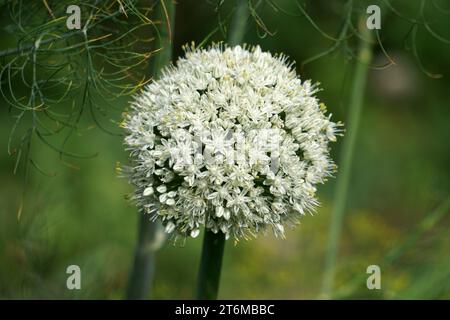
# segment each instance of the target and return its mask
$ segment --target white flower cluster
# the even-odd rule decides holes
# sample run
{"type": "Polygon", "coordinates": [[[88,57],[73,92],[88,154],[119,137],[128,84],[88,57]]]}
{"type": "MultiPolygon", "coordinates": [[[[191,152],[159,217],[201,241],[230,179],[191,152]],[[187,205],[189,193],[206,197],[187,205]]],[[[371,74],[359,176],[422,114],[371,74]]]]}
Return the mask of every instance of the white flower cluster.
{"type": "Polygon", "coordinates": [[[277,236],[284,236],[284,226],[296,224],[300,216],[314,209],[318,202],[315,196],[317,183],[323,183],[336,167],[329,156],[328,142],[336,140],[340,125],[331,121],[324,107],[314,95],[319,89],[308,81],[302,83],[284,55],[274,56],[257,48],[214,46],[208,49],[186,48],[185,57],[178,60],[177,65],[165,69],[160,79],[148,85],[134,100],[131,112],[125,116],[124,126],[128,133],[125,142],[133,162],[129,170],[130,181],[135,187],[134,199],[143,213],[148,213],[162,221],[168,233],[196,237],[203,225],[214,233],[221,232],[236,239],[252,237],[269,226],[277,236]]]}

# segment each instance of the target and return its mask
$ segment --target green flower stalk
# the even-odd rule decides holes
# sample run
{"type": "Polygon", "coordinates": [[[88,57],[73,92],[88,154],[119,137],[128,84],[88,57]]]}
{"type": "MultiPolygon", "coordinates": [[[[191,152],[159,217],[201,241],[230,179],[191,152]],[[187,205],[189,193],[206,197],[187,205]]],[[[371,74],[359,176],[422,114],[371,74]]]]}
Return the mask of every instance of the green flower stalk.
{"type": "Polygon", "coordinates": [[[340,167],[340,172],[337,178],[337,184],[335,189],[334,200],[331,216],[332,220],[330,226],[323,281],[322,294],[323,298],[331,298],[335,272],[336,257],[339,246],[339,241],[343,222],[351,172],[351,168],[356,140],[358,132],[368,72],[372,58],[372,35],[370,30],[366,27],[364,19],[360,19],[360,39],[358,51],[358,57],[355,63],[355,69],[350,98],[348,121],[348,127],[345,141],[344,139],[341,158],[339,163],[340,167]]]}
{"type": "Polygon", "coordinates": [[[197,299],[206,300],[213,300],[217,299],[218,294],[221,270],[225,241],[225,234],[221,232],[215,233],[209,230],[205,229],[205,233],[203,241],[202,253],[198,277],[197,292],[197,299]]]}

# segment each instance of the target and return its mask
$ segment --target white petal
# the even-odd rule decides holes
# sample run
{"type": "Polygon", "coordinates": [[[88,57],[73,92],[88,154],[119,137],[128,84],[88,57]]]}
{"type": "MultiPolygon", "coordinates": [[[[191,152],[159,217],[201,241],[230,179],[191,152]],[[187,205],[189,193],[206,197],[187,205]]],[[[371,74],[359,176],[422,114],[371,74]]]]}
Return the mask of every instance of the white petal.
{"type": "Polygon", "coordinates": [[[221,206],[217,207],[216,208],[216,216],[218,217],[222,217],[224,215],[224,211],[225,211],[223,207],[221,206]]]}
{"type": "Polygon", "coordinates": [[[143,194],[143,196],[149,196],[153,194],[154,192],[153,188],[151,187],[146,187],[148,188],[144,189],[143,194]]]}
{"type": "Polygon", "coordinates": [[[159,201],[159,202],[163,204],[164,203],[166,202],[167,198],[167,194],[162,194],[161,196],[160,194],[159,201]]]}
{"type": "Polygon", "coordinates": [[[280,233],[284,234],[285,230],[283,225],[281,224],[276,224],[277,229],[281,232],[280,233]]]}
{"type": "Polygon", "coordinates": [[[175,224],[173,222],[169,222],[166,226],[165,228],[165,232],[170,233],[172,233],[173,232],[175,228],[175,224]]]}
{"type": "Polygon", "coordinates": [[[159,185],[161,186],[158,186],[156,190],[160,193],[165,193],[167,191],[167,187],[163,184],[159,185]]]}
{"type": "Polygon", "coordinates": [[[199,229],[196,229],[192,230],[190,234],[192,238],[195,238],[199,235],[200,231],[199,229]]]}

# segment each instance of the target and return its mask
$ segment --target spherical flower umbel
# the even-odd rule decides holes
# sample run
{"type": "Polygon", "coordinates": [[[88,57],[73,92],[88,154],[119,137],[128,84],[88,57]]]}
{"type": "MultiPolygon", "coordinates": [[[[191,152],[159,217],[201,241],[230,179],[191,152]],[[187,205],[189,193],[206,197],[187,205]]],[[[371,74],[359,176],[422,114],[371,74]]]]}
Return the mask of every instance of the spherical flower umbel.
{"type": "Polygon", "coordinates": [[[203,226],[215,233],[221,232],[236,239],[254,237],[260,231],[272,229],[276,236],[284,236],[284,227],[296,224],[305,212],[312,212],[318,204],[316,197],[316,185],[325,181],[336,168],[329,156],[328,142],[336,140],[340,125],[331,121],[324,106],[314,95],[319,89],[309,81],[302,82],[284,55],[274,55],[261,51],[260,47],[226,47],[217,45],[207,49],[185,48],[186,54],[175,65],[165,69],[160,79],[149,84],[134,100],[124,122],[127,133],[125,141],[132,163],[128,169],[130,181],[135,187],[133,198],[142,212],[162,221],[168,233],[196,237],[203,226]]]}

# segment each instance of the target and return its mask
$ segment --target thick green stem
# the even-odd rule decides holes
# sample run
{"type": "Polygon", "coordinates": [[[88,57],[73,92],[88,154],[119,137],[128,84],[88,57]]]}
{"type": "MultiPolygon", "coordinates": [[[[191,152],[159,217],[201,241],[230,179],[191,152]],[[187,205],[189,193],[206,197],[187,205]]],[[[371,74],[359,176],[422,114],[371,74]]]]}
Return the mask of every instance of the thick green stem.
{"type": "Polygon", "coordinates": [[[330,298],[332,294],[333,284],[334,280],[336,259],[346,204],[348,189],[351,173],[351,168],[361,115],[363,101],[369,67],[372,57],[372,40],[371,31],[367,29],[364,19],[361,19],[360,24],[360,40],[358,52],[358,58],[355,62],[355,71],[351,91],[348,120],[347,131],[339,164],[340,165],[334,197],[328,243],[326,255],[325,268],[323,280],[322,293],[323,298],[330,298]]]}
{"type": "MultiPolygon", "coordinates": [[[[145,299],[150,296],[155,265],[155,253],[160,247],[162,240],[160,236],[163,232],[160,222],[151,222],[147,215],[141,214],[139,219],[138,240],[136,245],[134,261],[129,280],[126,296],[127,299],[145,299]]],[[[155,56],[150,58],[150,70],[151,76],[155,79],[160,75],[162,68],[170,63],[172,58],[172,43],[174,26],[175,8],[174,0],[159,0],[156,4],[153,19],[158,25],[158,35],[156,39],[155,48],[162,48],[155,56]]]]}
{"type": "MultiPolygon", "coordinates": [[[[200,299],[208,299],[212,300],[217,299],[220,279],[221,268],[225,242],[225,235],[220,231],[216,234],[205,228],[205,233],[203,241],[202,253],[198,277],[197,298],[200,299]]],[[[231,24],[230,31],[228,35],[228,44],[232,46],[236,45],[242,42],[245,33],[245,29],[249,14],[248,2],[244,0],[237,0],[237,4],[231,24]]]]}
{"type": "Polygon", "coordinates": [[[141,214],[138,221],[139,226],[138,233],[138,241],[136,246],[134,262],[132,271],[130,275],[128,286],[126,295],[127,299],[134,300],[144,299],[151,294],[152,281],[155,267],[154,262],[155,253],[159,248],[163,240],[160,235],[163,233],[162,227],[159,223],[151,222],[147,215],[141,214]]]}
{"type": "Polygon", "coordinates": [[[197,297],[199,299],[206,299],[213,300],[217,299],[220,277],[225,241],[225,235],[220,231],[215,234],[211,231],[205,229],[205,233],[203,241],[202,254],[198,278],[197,297]]]}
{"type": "Polygon", "coordinates": [[[162,48],[155,56],[150,58],[150,67],[151,75],[155,78],[159,76],[163,68],[171,62],[172,58],[172,52],[173,50],[172,45],[175,17],[175,7],[174,0],[157,0],[154,18],[155,23],[158,23],[158,29],[159,35],[157,35],[155,48],[162,48]]]}
{"type": "Polygon", "coordinates": [[[248,5],[247,0],[236,0],[236,6],[232,21],[230,27],[228,35],[228,45],[233,46],[240,44],[244,37],[246,25],[249,15],[249,9],[248,5]]]}

